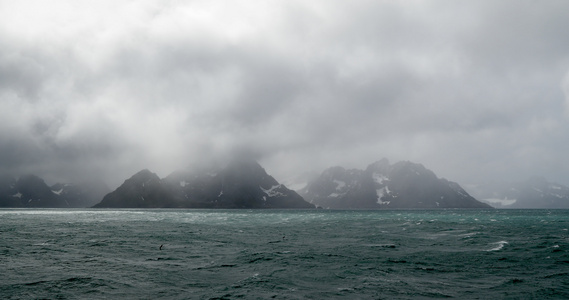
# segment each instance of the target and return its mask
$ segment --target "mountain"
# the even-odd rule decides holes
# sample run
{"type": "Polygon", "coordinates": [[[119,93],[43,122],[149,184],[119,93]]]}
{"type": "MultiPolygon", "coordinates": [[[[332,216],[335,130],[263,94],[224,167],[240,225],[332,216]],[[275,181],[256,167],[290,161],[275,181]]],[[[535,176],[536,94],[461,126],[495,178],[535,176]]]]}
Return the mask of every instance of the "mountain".
{"type": "Polygon", "coordinates": [[[8,176],[4,176],[0,178],[0,207],[23,207],[56,208],[90,207],[102,197],[108,191],[108,187],[104,183],[98,182],[88,182],[80,184],[64,184],[58,183],[50,187],[45,182],[42,178],[34,175],[26,175],[21,177],[17,180],[8,176]]]}
{"type": "Polygon", "coordinates": [[[103,199],[103,196],[110,192],[110,188],[103,182],[99,180],[93,180],[91,181],[85,181],[73,184],[69,183],[61,184],[63,183],[57,183],[51,186],[51,191],[59,196],[69,207],[82,208],[91,207],[103,199]]]}
{"type": "Polygon", "coordinates": [[[20,198],[15,197],[16,191],[15,192],[16,179],[6,175],[2,175],[0,178],[0,207],[19,207],[21,204],[20,198]]]}
{"type": "Polygon", "coordinates": [[[301,190],[300,194],[311,203],[323,208],[340,209],[393,209],[416,208],[492,208],[489,205],[478,201],[470,195],[456,183],[438,177],[430,170],[426,169],[423,165],[406,161],[396,163],[392,165],[385,158],[370,165],[364,170],[353,169],[347,170],[341,167],[333,167],[324,171],[319,178],[309,183],[307,187],[301,190]]]}
{"type": "Polygon", "coordinates": [[[566,209],[569,208],[569,187],[556,183],[552,183],[541,177],[532,177],[524,181],[514,182],[495,182],[473,186],[469,186],[469,191],[479,199],[496,207],[501,208],[540,208],[545,209],[562,208],[566,209]]]}
{"type": "Polygon", "coordinates": [[[100,202],[93,207],[97,208],[159,208],[178,207],[173,195],[164,185],[162,181],[156,174],[144,169],[125,181],[123,184],[114,191],[104,196],[101,202],[100,202]]]}
{"type": "Polygon", "coordinates": [[[314,206],[308,203],[294,191],[279,183],[272,177],[255,161],[235,161],[222,168],[212,168],[203,170],[177,171],[162,179],[155,174],[147,170],[143,170],[127,180],[118,189],[107,195],[94,207],[173,207],[196,208],[314,208],[314,206]]]}
{"type": "Polygon", "coordinates": [[[177,193],[177,197],[192,207],[223,208],[314,208],[314,206],[308,203],[294,191],[279,183],[271,176],[255,161],[247,160],[243,161],[233,161],[223,168],[197,172],[175,172],[164,179],[169,188],[177,193]]]}

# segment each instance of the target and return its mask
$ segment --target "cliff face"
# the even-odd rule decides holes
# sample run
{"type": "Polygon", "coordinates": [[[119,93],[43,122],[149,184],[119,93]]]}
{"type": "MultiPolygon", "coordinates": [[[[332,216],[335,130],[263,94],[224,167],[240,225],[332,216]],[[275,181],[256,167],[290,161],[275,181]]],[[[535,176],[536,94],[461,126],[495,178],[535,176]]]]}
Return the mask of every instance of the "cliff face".
{"type": "Polygon", "coordinates": [[[309,183],[307,187],[300,191],[306,200],[320,207],[336,209],[378,209],[401,208],[491,208],[486,204],[478,201],[470,195],[456,183],[443,179],[438,178],[432,171],[419,164],[408,162],[399,162],[391,165],[385,158],[370,165],[364,170],[347,170],[341,167],[335,167],[325,170],[320,177],[309,183]]]}

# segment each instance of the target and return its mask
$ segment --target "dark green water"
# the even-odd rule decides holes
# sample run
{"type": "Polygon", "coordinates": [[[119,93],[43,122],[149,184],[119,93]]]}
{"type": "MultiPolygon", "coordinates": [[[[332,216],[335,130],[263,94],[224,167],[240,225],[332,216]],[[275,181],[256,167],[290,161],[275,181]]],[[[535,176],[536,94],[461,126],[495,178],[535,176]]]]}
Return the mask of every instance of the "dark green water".
{"type": "Polygon", "coordinates": [[[0,298],[5,299],[243,299],[413,299],[436,298],[485,299],[569,299],[569,210],[458,210],[370,211],[208,210],[11,210],[0,210],[0,298]]]}

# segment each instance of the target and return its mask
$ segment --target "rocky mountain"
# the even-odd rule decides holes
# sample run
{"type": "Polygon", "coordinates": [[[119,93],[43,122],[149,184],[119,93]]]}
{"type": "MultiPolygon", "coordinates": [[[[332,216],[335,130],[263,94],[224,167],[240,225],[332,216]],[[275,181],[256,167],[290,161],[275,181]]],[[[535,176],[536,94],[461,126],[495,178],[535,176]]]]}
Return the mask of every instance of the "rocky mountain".
{"type": "Polygon", "coordinates": [[[263,169],[257,162],[250,161],[233,162],[222,168],[212,168],[204,170],[182,171],[176,171],[162,180],[155,174],[147,170],[143,170],[127,180],[118,189],[107,195],[94,207],[173,207],[196,208],[315,208],[295,192],[280,184],[263,169]]]}
{"type": "Polygon", "coordinates": [[[79,184],[64,184],[58,183],[50,187],[45,182],[42,178],[34,175],[26,175],[17,179],[7,176],[0,177],[0,207],[27,207],[50,208],[67,208],[90,207],[101,199],[103,195],[109,191],[108,187],[102,182],[87,182],[79,184]]]}
{"type": "Polygon", "coordinates": [[[471,196],[458,184],[438,177],[430,170],[426,169],[423,165],[406,161],[396,163],[391,165],[387,159],[383,159],[370,165],[364,170],[353,169],[347,170],[341,167],[333,167],[324,171],[319,178],[309,183],[307,187],[298,192],[311,203],[323,208],[340,209],[393,209],[416,208],[491,208],[488,204],[480,202],[471,196]]]}
{"type": "Polygon", "coordinates": [[[547,209],[562,208],[566,209],[569,208],[569,187],[556,183],[552,183],[541,177],[532,177],[524,181],[516,182],[495,182],[473,186],[469,186],[469,191],[480,200],[498,208],[538,208],[547,209]]]}
{"type": "Polygon", "coordinates": [[[114,191],[104,196],[101,202],[95,205],[96,208],[166,208],[178,206],[173,194],[167,189],[160,178],[156,174],[144,169],[128,179],[114,191]]]}
{"type": "Polygon", "coordinates": [[[16,181],[17,180],[9,176],[0,176],[0,207],[20,207],[20,198],[16,197],[17,192],[15,189],[16,181]]]}

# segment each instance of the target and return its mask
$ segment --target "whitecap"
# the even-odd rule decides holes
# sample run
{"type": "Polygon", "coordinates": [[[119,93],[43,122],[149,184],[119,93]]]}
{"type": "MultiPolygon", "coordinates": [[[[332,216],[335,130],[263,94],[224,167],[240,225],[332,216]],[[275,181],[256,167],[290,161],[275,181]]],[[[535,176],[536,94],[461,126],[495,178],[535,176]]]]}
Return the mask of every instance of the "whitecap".
{"type": "Polygon", "coordinates": [[[459,234],[458,236],[465,238],[470,238],[476,235],[480,234],[480,232],[468,232],[470,233],[459,234]]]}
{"type": "Polygon", "coordinates": [[[508,242],[506,241],[498,241],[500,242],[493,243],[490,245],[495,245],[495,247],[484,251],[498,251],[502,249],[508,242]]]}

